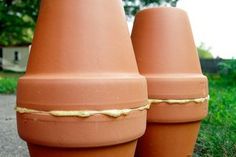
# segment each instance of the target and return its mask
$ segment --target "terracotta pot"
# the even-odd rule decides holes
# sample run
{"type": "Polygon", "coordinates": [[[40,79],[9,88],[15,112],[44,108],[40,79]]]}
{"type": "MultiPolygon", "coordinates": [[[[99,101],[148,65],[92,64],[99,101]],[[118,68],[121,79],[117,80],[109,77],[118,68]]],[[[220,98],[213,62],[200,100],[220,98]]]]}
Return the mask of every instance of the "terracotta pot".
{"type": "Polygon", "coordinates": [[[86,0],[82,1],[74,0],[42,0],[35,34],[26,73],[19,81],[17,95],[17,121],[19,136],[28,143],[30,153],[32,157],[43,156],[76,156],[90,157],[101,156],[105,157],[116,156],[123,156],[130,157],[134,155],[136,140],[145,133],[146,121],[146,110],[135,110],[124,116],[113,117],[102,114],[98,114],[87,117],[64,116],[59,117],[48,113],[54,111],[95,111],[130,109],[138,108],[144,106],[147,102],[147,91],[145,78],[139,74],[123,10],[121,1],[117,0],[110,1],[98,0],[86,0]]]}
{"type": "Polygon", "coordinates": [[[164,8],[157,8],[147,9],[139,12],[136,17],[132,34],[132,40],[140,73],[144,75],[147,79],[148,85],[148,95],[150,99],[172,100],[176,101],[174,103],[166,102],[152,103],[151,108],[148,112],[147,125],[147,130],[145,134],[138,143],[138,147],[136,153],[136,157],[176,157],[191,156],[193,151],[200,125],[200,121],[207,115],[208,109],[207,97],[208,95],[208,87],[207,78],[202,75],[199,60],[193,38],[190,25],[186,13],[179,9],[162,7],[164,8]],[[204,102],[195,102],[193,101],[199,98],[203,98],[204,102]],[[180,103],[180,100],[185,100],[189,99],[189,101],[180,103]]]}

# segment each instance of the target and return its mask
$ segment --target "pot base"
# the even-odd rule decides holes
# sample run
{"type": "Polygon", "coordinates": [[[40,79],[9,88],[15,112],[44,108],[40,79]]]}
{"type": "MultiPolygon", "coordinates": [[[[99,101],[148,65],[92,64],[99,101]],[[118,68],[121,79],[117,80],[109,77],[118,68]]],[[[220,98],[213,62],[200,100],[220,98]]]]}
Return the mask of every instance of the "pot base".
{"type": "Polygon", "coordinates": [[[135,151],[137,140],[134,141],[122,144],[112,146],[91,148],[63,148],[49,147],[37,145],[29,143],[28,142],[28,146],[30,154],[31,157],[112,157],[133,157],[135,151]]]}
{"type": "Polygon", "coordinates": [[[193,152],[195,143],[198,135],[198,133],[200,126],[200,121],[195,121],[197,122],[181,123],[148,123],[145,135],[139,139],[137,146],[137,151],[136,149],[135,157],[191,157],[193,152]]]}

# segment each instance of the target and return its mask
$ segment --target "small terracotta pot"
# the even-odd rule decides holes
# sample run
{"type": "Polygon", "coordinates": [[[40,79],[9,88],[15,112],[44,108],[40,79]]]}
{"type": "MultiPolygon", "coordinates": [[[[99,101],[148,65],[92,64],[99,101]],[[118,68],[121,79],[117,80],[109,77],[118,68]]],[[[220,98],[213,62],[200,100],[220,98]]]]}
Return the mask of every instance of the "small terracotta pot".
{"type": "MultiPolygon", "coordinates": [[[[136,17],[132,34],[132,40],[140,73],[146,77],[148,82],[148,95],[150,99],[173,100],[193,99],[202,98],[207,98],[208,94],[208,85],[207,78],[202,74],[198,57],[187,15],[184,11],[174,8],[164,8],[157,8],[147,9],[139,12],[136,17]]],[[[208,105],[207,100],[200,103],[193,102],[183,103],[172,103],[172,104],[164,102],[160,103],[152,103],[151,108],[148,112],[147,125],[147,129],[145,135],[139,140],[136,153],[136,157],[176,157],[191,156],[192,154],[197,137],[200,125],[200,121],[207,115],[208,109],[208,105]]]]}
{"type": "Polygon", "coordinates": [[[116,109],[131,109],[141,107],[147,103],[147,90],[145,78],[139,74],[121,2],[120,0],[107,1],[101,0],[86,0],[82,1],[74,0],[42,0],[35,34],[26,73],[19,81],[17,93],[17,109],[22,108],[40,111],[39,113],[29,112],[17,113],[17,121],[19,136],[28,143],[29,150],[31,157],[46,156],[63,156],[70,157],[74,156],[93,157],[99,156],[108,157],[112,156],[116,157],[120,156],[133,157],[137,139],[144,134],[146,126],[146,111],[133,111],[125,116],[120,116],[116,118],[101,114],[97,114],[86,118],[68,116],[64,117],[57,117],[46,113],[50,111],[74,111],[89,110],[96,111],[116,109]]]}

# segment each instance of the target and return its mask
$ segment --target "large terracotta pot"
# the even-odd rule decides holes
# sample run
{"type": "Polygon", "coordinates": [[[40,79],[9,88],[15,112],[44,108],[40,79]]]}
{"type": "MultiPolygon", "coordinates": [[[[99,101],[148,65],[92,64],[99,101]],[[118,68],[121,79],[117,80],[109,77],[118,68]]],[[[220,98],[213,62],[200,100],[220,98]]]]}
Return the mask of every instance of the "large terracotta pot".
{"type": "Polygon", "coordinates": [[[194,147],[197,137],[200,125],[200,121],[207,115],[208,109],[208,105],[207,101],[208,97],[208,87],[207,78],[202,75],[201,69],[188,18],[185,12],[179,9],[173,8],[154,8],[144,10],[138,13],[136,17],[132,34],[132,40],[140,73],[144,75],[147,79],[148,85],[148,95],[152,104],[150,110],[148,111],[147,128],[145,135],[139,140],[136,155],[138,157],[178,157],[191,156],[193,152],[194,147]]]}
{"type": "Polygon", "coordinates": [[[31,157],[40,157],[44,156],[63,157],[81,156],[86,157],[121,157],[133,157],[137,139],[144,134],[146,123],[146,112],[147,96],[146,81],[144,77],[139,74],[124,14],[121,0],[42,0],[38,21],[26,73],[19,81],[17,95],[17,121],[19,136],[28,143],[29,150],[31,157]]]}

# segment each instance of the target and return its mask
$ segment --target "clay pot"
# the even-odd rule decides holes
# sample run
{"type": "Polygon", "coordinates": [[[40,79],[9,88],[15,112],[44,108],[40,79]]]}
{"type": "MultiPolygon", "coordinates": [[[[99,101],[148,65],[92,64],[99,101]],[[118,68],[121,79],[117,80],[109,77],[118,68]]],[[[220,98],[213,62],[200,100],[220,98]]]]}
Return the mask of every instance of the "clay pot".
{"type": "Polygon", "coordinates": [[[59,117],[48,114],[49,111],[78,111],[89,110],[96,111],[116,109],[131,109],[141,107],[147,103],[147,91],[145,78],[139,74],[121,2],[120,0],[105,1],[103,0],[86,0],[82,1],[74,0],[42,0],[35,34],[26,73],[19,81],[17,93],[17,108],[30,109],[31,112],[17,112],[17,119],[18,130],[20,137],[28,143],[29,151],[32,157],[44,156],[63,157],[81,156],[86,157],[95,157],[99,156],[108,157],[133,157],[137,139],[144,134],[146,126],[146,110],[141,110],[133,111],[126,115],[115,117],[99,114],[87,117],[83,117],[65,116],[59,117]],[[32,112],[33,109],[41,112],[32,112]]]}
{"type": "Polygon", "coordinates": [[[132,40],[140,73],[147,78],[148,86],[148,95],[150,99],[173,100],[180,100],[189,99],[193,100],[187,103],[181,103],[177,102],[173,103],[168,103],[164,102],[158,103],[152,103],[151,108],[148,112],[147,125],[147,129],[145,135],[139,140],[136,153],[136,157],[178,157],[191,156],[193,152],[194,147],[197,137],[200,125],[200,121],[207,115],[208,109],[207,97],[208,95],[208,84],[207,79],[202,73],[188,18],[185,12],[179,9],[173,8],[164,8],[158,8],[146,9],[138,13],[136,17],[132,34],[132,40]],[[201,97],[206,101],[197,103],[192,101],[201,97]]]}

